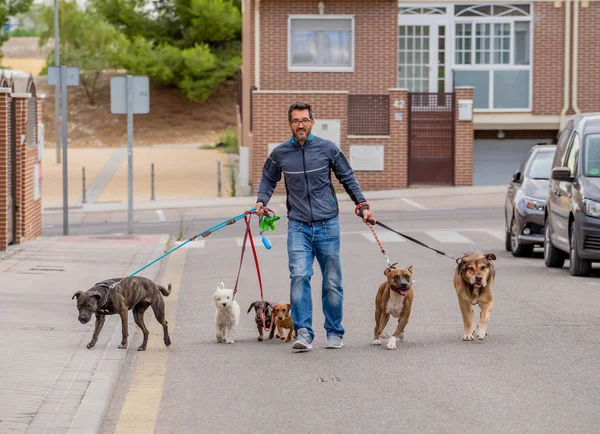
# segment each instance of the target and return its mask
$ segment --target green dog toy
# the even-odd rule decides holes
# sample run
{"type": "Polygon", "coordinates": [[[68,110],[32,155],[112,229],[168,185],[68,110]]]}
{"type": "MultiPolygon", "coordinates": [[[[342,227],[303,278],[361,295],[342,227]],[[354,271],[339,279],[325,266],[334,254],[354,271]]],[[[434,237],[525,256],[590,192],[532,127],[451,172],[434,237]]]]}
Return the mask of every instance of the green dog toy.
{"type": "Polygon", "coordinates": [[[270,230],[275,231],[276,227],[275,222],[281,218],[278,216],[271,217],[267,216],[263,216],[263,218],[259,224],[260,229],[261,233],[270,230]]]}

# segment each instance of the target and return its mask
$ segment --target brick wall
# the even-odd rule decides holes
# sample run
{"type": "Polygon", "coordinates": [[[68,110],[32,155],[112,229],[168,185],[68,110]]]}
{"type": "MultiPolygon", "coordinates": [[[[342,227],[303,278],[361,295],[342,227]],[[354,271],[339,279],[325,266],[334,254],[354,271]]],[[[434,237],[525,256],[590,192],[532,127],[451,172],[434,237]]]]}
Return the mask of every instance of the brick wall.
{"type": "MultiPolygon", "coordinates": [[[[258,92],[254,94],[256,119],[253,137],[253,155],[251,161],[251,183],[255,195],[262,172],[262,168],[267,157],[269,143],[280,143],[288,139],[291,133],[287,119],[287,110],[290,104],[296,101],[307,101],[313,104],[316,119],[340,119],[340,147],[350,161],[350,145],[384,145],[384,171],[355,171],[355,175],[363,190],[371,190],[406,187],[407,183],[407,124],[406,103],[402,109],[393,107],[394,100],[403,98],[406,102],[407,92],[392,90],[390,94],[390,137],[366,137],[348,136],[347,115],[348,95],[343,93],[325,94],[311,93],[307,94],[289,93],[264,93],[258,92]],[[402,121],[396,121],[394,117],[396,112],[403,112],[402,121]]],[[[274,194],[285,194],[284,183],[282,178],[274,194]]],[[[344,189],[333,175],[332,178],[334,185],[340,190],[344,189]]]]}
{"type": "Polygon", "coordinates": [[[600,74],[598,68],[600,64],[600,47],[598,42],[600,41],[600,2],[596,1],[590,1],[588,8],[579,7],[579,26],[578,75],[578,106],[581,112],[596,112],[600,111],[600,74]]]}
{"type": "Polygon", "coordinates": [[[533,53],[533,114],[540,115],[557,115],[561,112],[564,103],[563,94],[564,78],[565,5],[562,1],[562,8],[555,8],[552,2],[534,2],[534,19],[533,26],[534,30],[533,53]]]}
{"type": "Polygon", "coordinates": [[[463,186],[472,185],[473,163],[473,141],[474,133],[472,121],[458,121],[458,100],[473,100],[474,92],[474,88],[470,87],[457,87],[455,90],[456,95],[455,110],[456,110],[455,123],[455,163],[454,180],[455,186],[463,186]]]}
{"type": "Polygon", "coordinates": [[[359,1],[347,0],[325,1],[325,14],[347,14],[355,16],[355,71],[346,73],[316,72],[288,72],[288,14],[318,14],[318,0],[308,0],[298,3],[279,0],[260,0],[261,23],[261,40],[260,77],[261,89],[284,90],[350,90],[354,93],[383,93],[397,85],[397,27],[398,5],[397,0],[385,0],[359,1]]]}
{"type": "Polygon", "coordinates": [[[8,117],[10,93],[10,89],[1,88],[0,91],[0,251],[6,251],[8,243],[8,198],[10,193],[8,190],[8,166],[10,163],[10,158],[8,146],[8,128],[8,117]]]}
{"type": "MultiPolygon", "coordinates": [[[[253,126],[253,146],[251,158],[250,179],[253,194],[256,194],[262,172],[262,168],[268,156],[268,143],[282,143],[292,135],[287,118],[287,111],[290,104],[297,101],[305,101],[312,104],[316,118],[331,119],[341,119],[341,142],[342,150],[346,153],[348,148],[347,133],[347,124],[345,120],[347,116],[347,94],[301,94],[293,93],[277,94],[261,93],[254,93],[254,106],[255,120],[253,126]]],[[[285,193],[283,177],[274,194],[281,194],[285,193]]]]}
{"type": "Polygon", "coordinates": [[[38,162],[38,151],[37,147],[29,148],[25,140],[21,144],[21,137],[26,135],[28,96],[21,96],[25,94],[13,94],[13,97],[16,101],[16,132],[17,142],[16,163],[17,193],[16,200],[17,206],[16,233],[16,243],[18,243],[41,236],[42,223],[41,202],[41,198],[34,200],[34,167],[38,162]]]}

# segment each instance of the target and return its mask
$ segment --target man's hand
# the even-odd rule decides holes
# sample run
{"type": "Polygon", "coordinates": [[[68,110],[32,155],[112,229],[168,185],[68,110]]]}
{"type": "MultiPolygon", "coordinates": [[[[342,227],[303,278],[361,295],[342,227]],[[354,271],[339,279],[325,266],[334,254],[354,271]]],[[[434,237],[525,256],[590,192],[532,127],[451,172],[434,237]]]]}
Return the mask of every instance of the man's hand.
{"type": "Polygon", "coordinates": [[[363,222],[373,225],[376,224],[376,221],[374,217],[373,218],[374,214],[370,209],[366,208],[368,209],[363,209],[362,213],[363,217],[363,222]]]}
{"type": "Polygon", "coordinates": [[[261,202],[257,202],[255,205],[255,209],[258,216],[261,217],[264,213],[264,208],[263,210],[264,204],[261,202]]]}
{"type": "Polygon", "coordinates": [[[375,225],[376,223],[375,219],[373,218],[374,214],[370,209],[368,202],[363,202],[359,204],[358,204],[355,209],[355,214],[360,217],[361,217],[363,221],[367,224],[375,225]]]}

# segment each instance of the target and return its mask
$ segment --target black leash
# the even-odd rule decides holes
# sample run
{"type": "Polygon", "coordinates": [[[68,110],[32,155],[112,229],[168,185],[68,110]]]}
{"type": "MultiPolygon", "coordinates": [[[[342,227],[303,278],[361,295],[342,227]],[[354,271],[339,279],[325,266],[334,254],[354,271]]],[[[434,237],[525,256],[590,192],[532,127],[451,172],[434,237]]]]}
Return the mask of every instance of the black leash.
{"type": "Polygon", "coordinates": [[[380,226],[409,240],[423,247],[430,249],[439,254],[447,257],[454,260],[458,263],[459,258],[453,257],[442,251],[431,247],[427,245],[422,242],[402,233],[395,230],[384,224],[379,221],[376,221],[376,224],[380,226]]]}

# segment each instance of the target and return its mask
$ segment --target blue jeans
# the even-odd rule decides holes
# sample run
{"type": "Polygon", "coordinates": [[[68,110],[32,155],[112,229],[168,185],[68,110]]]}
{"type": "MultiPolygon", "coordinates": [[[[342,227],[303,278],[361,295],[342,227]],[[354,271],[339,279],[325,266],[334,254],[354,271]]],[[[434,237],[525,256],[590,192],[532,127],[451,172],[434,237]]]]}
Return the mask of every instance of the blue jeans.
{"type": "Polygon", "coordinates": [[[314,336],[312,325],[312,294],[310,281],[313,274],[313,266],[315,257],[320,265],[323,278],[322,285],[322,306],[325,319],[324,327],[328,336],[336,336],[343,337],[344,329],[341,324],[343,315],[343,299],[342,274],[340,256],[340,231],[339,220],[337,216],[330,219],[310,224],[292,220],[288,221],[288,234],[287,243],[291,284],[290,294],[291,304],[291,310],[295,331],[302,328],[307,329],[312,340],[314,336]]]}

